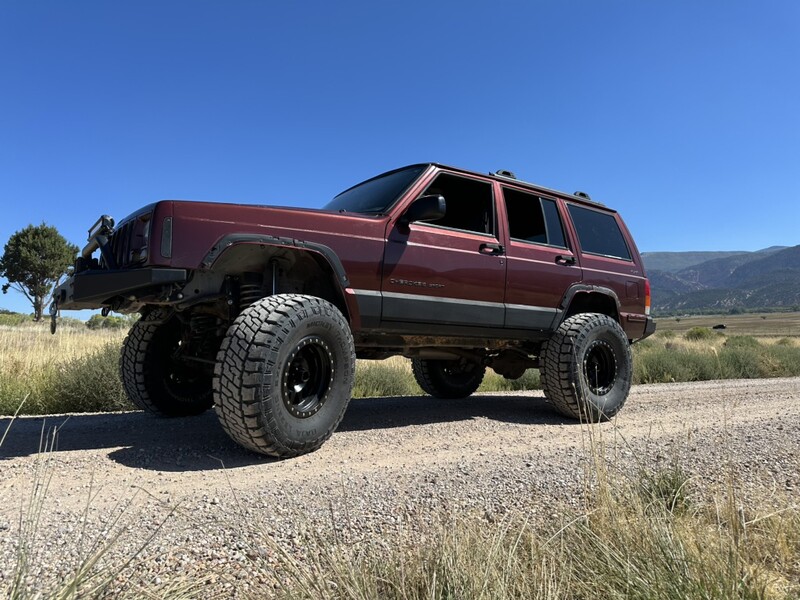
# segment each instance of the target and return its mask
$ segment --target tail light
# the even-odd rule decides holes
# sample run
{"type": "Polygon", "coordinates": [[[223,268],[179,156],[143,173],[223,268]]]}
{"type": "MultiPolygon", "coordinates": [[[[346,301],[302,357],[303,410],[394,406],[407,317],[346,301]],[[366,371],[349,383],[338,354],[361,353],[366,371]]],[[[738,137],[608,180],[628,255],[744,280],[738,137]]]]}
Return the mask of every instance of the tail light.
{"type": "Polygon", "coordinates": [[[649,280],[645,278],[645,314],[650,316],[651,302],[651,288],[649,280]]]}

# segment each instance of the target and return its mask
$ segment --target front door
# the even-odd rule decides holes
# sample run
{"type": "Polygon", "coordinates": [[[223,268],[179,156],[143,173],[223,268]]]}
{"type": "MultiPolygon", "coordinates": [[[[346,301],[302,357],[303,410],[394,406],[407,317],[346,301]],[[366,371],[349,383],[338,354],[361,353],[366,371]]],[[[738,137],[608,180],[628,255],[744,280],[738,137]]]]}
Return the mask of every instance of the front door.
{"type": "Polygon", "coordinates": [[[445,197],[447,212],[443,218],[429,223],[419,222],[396,226],[389,232],[384,265],[382,288],[383,301],[382,322],[390,329],[404,329],[403,323],[426,323],[426,334],[453,333],[453,327],[477,333],[481,327],[503,327],[505,317],[504,300],[506,267],[505,250],[499,241],[497,223],[497,212],[490,182],[448,173],[440,173],[421,195],[439,194],[445,197]]]}

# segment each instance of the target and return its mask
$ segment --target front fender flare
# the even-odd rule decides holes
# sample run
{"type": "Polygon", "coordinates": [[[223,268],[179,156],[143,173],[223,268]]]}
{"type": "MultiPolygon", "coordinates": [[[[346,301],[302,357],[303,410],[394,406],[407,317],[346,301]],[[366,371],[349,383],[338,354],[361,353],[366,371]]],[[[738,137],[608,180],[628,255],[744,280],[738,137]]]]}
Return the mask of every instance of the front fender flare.
{"type": "Polygon", "coordinates": [[[329,247],[323,244],[290,238],[286,238],[262,234],[254,234],[240,233],[238,234],[229,234],[220,238],[206,255],[200,265],[201,269],[211,269],[219,257],[229,248],[238,244],[253,244],[302,250],[314,252],[322,256],[329,265],[337,280],[338,284],[343,290],[351,286],[345,270],[337,254],[329,247]]]}

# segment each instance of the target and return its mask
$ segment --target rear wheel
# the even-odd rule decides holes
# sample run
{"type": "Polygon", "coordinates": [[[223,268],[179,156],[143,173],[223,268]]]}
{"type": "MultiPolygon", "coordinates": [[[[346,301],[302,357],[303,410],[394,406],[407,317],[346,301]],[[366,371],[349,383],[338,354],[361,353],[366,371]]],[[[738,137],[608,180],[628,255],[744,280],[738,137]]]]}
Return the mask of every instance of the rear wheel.
{"type": "Polygon", "coordinates": [[[244,309],[229,329],[218,353],[214,379],[215,407],[224,430],[240,445],[257,452],[278,457],[291,457],[316,450],[328,439],[341,421],[350,399],[354,382],[355,358],[353,338],[345,318],[335,306],[322,299],[306,295],[284,294],[261,299],[244,309]]]}
{"type": "Polygon", "coordinates": [[[485,372],[485,367],[474,362],[462,360],[437,360],[414,358],[412,362],[412,370],[417,382],[426,393],[437,398],[446,399],[454,399],[468,397],[477,390],[483,379],[485,372]]]}
{"type": "Polygon", "coordinates": [[[138,408],[159,416],[171,417],[192,416],[204,412],[212,406],[212,378],[209,372],[181,360],[181,352],[183,343],[181,322],[175,317],[164,319],[165,313],[159,310],[150,313],[132,326],[123,344],[120,359],[120,372],[123,386],[128,397],[138,408]]]}
{"type": "Polygon", "coordinates": [[[541,371],[541,383],[546,396],[560,413],[566,416],[592,422],[604,421],[615,415],[623,406],[630,390],[632,375],[632,360],[630,345],[624,332],[614,319],[604,314],[588,313],[575,315],[565,320],[542,349],[543,367],[541,371]]]}

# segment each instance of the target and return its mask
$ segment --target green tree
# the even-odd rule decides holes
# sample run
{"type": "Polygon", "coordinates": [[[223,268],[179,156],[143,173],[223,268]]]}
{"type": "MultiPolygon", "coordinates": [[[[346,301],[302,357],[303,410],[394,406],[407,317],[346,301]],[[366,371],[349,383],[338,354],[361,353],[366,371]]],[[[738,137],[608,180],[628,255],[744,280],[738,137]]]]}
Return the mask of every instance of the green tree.
{"type": "Polygon", "coordinates": [[[67,242],[55,227],[43,223],[38,226],[30,225],[12,235],[6,244],[0,262],[0,275],[8,280],[1,288],[4,294],[11,288],[21,292],[32,304],[36,321],[41,321],[45,300],[60,277],[65,273],[69,265],[73,263],[78,247],[67,242]]]}

